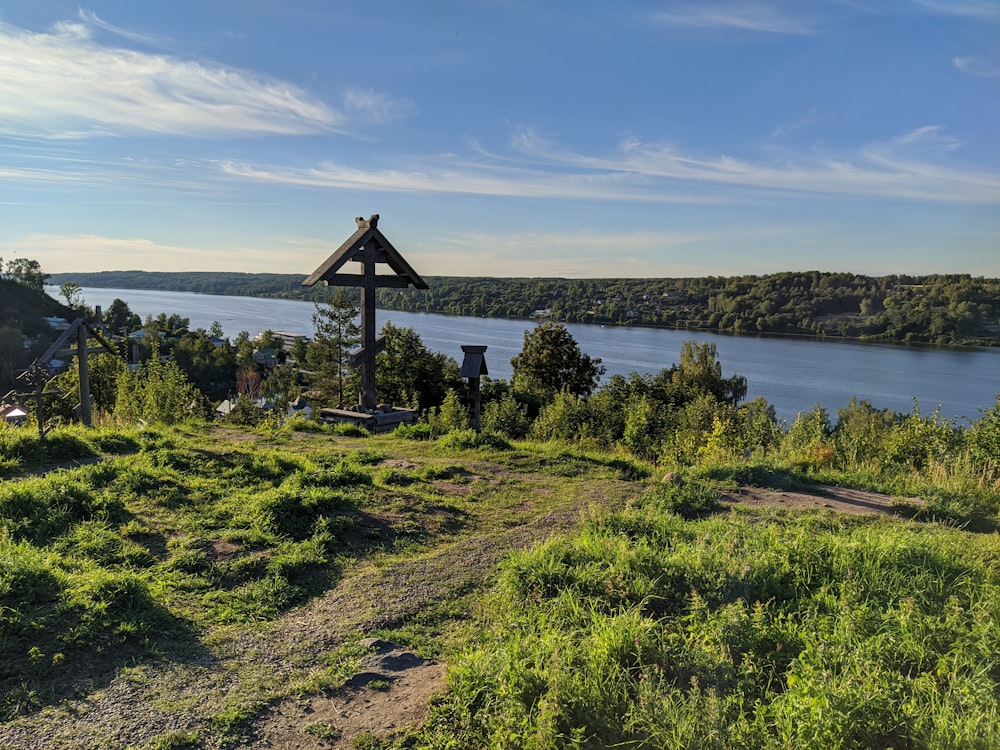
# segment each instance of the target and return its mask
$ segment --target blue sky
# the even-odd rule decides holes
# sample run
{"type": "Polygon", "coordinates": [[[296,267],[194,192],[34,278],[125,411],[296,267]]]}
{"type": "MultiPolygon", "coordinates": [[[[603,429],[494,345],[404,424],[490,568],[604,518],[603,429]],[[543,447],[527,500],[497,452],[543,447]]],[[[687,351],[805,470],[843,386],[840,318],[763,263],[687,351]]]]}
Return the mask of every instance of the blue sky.
{"type": "Polygon", "coordinates": [[[950,272],[1000,277],[1000,0],[837,0],[733,2],[617,2],[502,0],[414,1],[94,0],[83,5],[59,0],[0,1],[0,257],[34,257],[49,272],[130,269],[311,273],[354,229],[354,216],[380,213],[380,227],[418,272],[425,275],[636,277],[726,275],[812,269],[873,274],[950,272]]]}

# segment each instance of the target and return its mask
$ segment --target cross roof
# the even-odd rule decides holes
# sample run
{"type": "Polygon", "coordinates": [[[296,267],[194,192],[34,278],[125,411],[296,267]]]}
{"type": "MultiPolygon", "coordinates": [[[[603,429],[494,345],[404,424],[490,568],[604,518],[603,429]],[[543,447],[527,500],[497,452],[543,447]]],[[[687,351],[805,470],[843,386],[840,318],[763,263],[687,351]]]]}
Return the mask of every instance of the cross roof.
{"type": "Polygon", "coordinates": [[[362,286],[364,276],[357,274],[346,274],[338,273],[345,263],[352,261],[363,262],[366,248],[375,250],[375,262],[386,264],[394,271],[396,275],[376,275],[376,286],[405,287],[411,284],[418,289],[427,289],[428,285],[406,261],[377,227],[379,215],[374,213],[367,221],[360,216],[355,219],[358,229],[303,282],[301,286],[312,286],[321,281],[333,286],[362,286]]]}

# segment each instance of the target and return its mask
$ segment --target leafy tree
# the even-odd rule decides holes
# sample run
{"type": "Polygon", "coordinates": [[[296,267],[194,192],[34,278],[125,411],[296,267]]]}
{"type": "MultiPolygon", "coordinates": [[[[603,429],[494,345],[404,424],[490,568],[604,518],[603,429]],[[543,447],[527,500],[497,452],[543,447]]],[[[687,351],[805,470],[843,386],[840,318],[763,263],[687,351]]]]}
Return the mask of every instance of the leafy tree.
{"type": "Polygon", "coordinates": [[[175,339],[179,339],[189,331],[190,319],[175,313],[171,314],[161,313],[154,318],[148,315],[145,322],[145,327],[147,331],[162,333],[168,340],[175,339]]]}
{"type": "Polygon", "coordinates": [[[139,316],[131,311],[127,303],[119,298],[115,298],[104,313],[103,316],[104,323],[115,333],[123,332],[126,334],[130,333],[142,327],[142,322],[139,316]]]}
{"type": "Polygon", "coordinates": [[[312,320],[316,330],[315,337],[307,349],[305,359],[309,369],[312,387],[320,392],[323,401],[338,406],[345,405],[344,394],[350,372],[350,353],[360,342],[361,329],[357,321],[359,310],[345,289],[340,286],[334,295],[322,303],[316,303],[312,320]]]}
{"type": "Polygon", "coordinates": [[[304,338],[300,337],[294,340],[291,346],[290,353],[292,358],[297,365],[301,366],[307,363],[308,345],[307,341],[304,338]]]}
{"type": "Polygon", "coordinates": [[[81,286],[77,283],[73,281],[66,281],[60,287],[60,294],[66,301],[66,306],[76,309],[82,307],[85,303],[81,286]]]}
{"type": "Polygon", "coordinates": [[[746,377],[735,375],[730,378],[722,378],[721,364],[717,358],[717,346],[713,343],[698,343],[690,340],[683,343],[680,354],[680,363],[664,371],[654,381],[654,391],[661,390],[661,399],[678,406],[702,395],[711,395],[719,402],[738,405],[746,395],[747,389],[746,377]]]}
{"type": "Polygon", "coordinates": [[[239,369],[252,369],[255,365],[253,354],[254,354],[254,347],[247,331],[241,331],[237,336],[234,344],[236,351],[236,364],[239,369]]]}
{"type": "Polygon", "coordinates": [[[288,405],[297,398],[301,390],[298,384],[297,371],[291,366],[287,364],[280,364],[268,373],[261,386],[261,390],[272,402],[275,410],[281,413],[286,412],[288,405]]]}
{"type": "Polygon", "coordinates": [[[44,287],[50,275],[42,272],[39,261],[23,258],[16,258],[7,262],[6,272],[9,278],[40,293],[44,293],[44,287]]]}
{"type": "Polygon", "coordinates": [[[376,390],[381,400],[386,402],[407,405],[422,411],[439,406],[443,403],[449,387],[462,392],[465,384],[461,381],[459,365],[454,359],[443,354],[429,351],[418,334],[413,329],[397,327],[387,322],[381,332],[386,342],[385,350],[376,356],[376,390]]]}
{"type": "Polygon", "coordinates": [[[229,346],[216,346],[206,332],[200,329],[193,332],[188,332],[183,335],[174,348],[173,355],[178,365],[198,389],[208,396],[219,399],[232,390],[235,384],[236,361],[235,355],[229,346]]]}
{"type": "Polygon", "coordinates": [[[601,364],[600,358],[592,358],[581,352],[575,340],[565,326],[559,323],[545,322],[525,332],[522,351],[511,360],[514,390],[539,397],[544,402],[550,401],[562,390],[584,399],[592,393],[605,369],[601,364]]]}

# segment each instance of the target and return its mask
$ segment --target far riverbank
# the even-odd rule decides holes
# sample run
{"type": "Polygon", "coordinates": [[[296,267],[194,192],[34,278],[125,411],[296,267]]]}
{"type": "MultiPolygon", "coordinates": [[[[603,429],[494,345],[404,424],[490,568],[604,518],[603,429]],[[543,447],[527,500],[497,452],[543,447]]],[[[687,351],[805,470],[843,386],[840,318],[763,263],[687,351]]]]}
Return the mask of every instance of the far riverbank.
{"type": "MultiPolygon", "coordinates": [[[[596,279],[425,277],[428,288],[378,288],[376,305],[383,310],[517,321],[547,317],[562,323],[638,327],[720,334],[806,336],[821,341],[850,341],[958,346],[1000,347],[1000,279],[957,274],[869,276],[847,273],[805,271],[734,277],[596,279]]],[[[230,272],[188,272],[107,271],[91,273],[52,275],[53,284],[71,281],[87,288],[138,289],[303,300],[323,299],[328,290],[320,286],[303,288],[304,275],[230,272]]]]}

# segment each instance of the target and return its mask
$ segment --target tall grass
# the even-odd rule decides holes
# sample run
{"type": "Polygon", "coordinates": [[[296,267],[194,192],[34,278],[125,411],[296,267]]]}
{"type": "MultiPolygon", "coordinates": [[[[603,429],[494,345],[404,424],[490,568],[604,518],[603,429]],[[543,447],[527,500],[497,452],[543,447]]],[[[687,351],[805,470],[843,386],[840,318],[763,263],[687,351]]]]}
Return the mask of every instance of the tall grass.
{"type": "Polygon", "coordinates": [[[450,692],[423,735],[429,746],[438,747],[674,747],[763,748],[1000,747],[1000,543],[995,536],[904,523],[812,516],[760,518],[751,523],[736,515],[689,522],[664,511],[660,492],[636,508],[594,518],[582,532],[513,554],[502,569],[485,618],[483,635],[462,655],[449,673],[450,692]]]}

